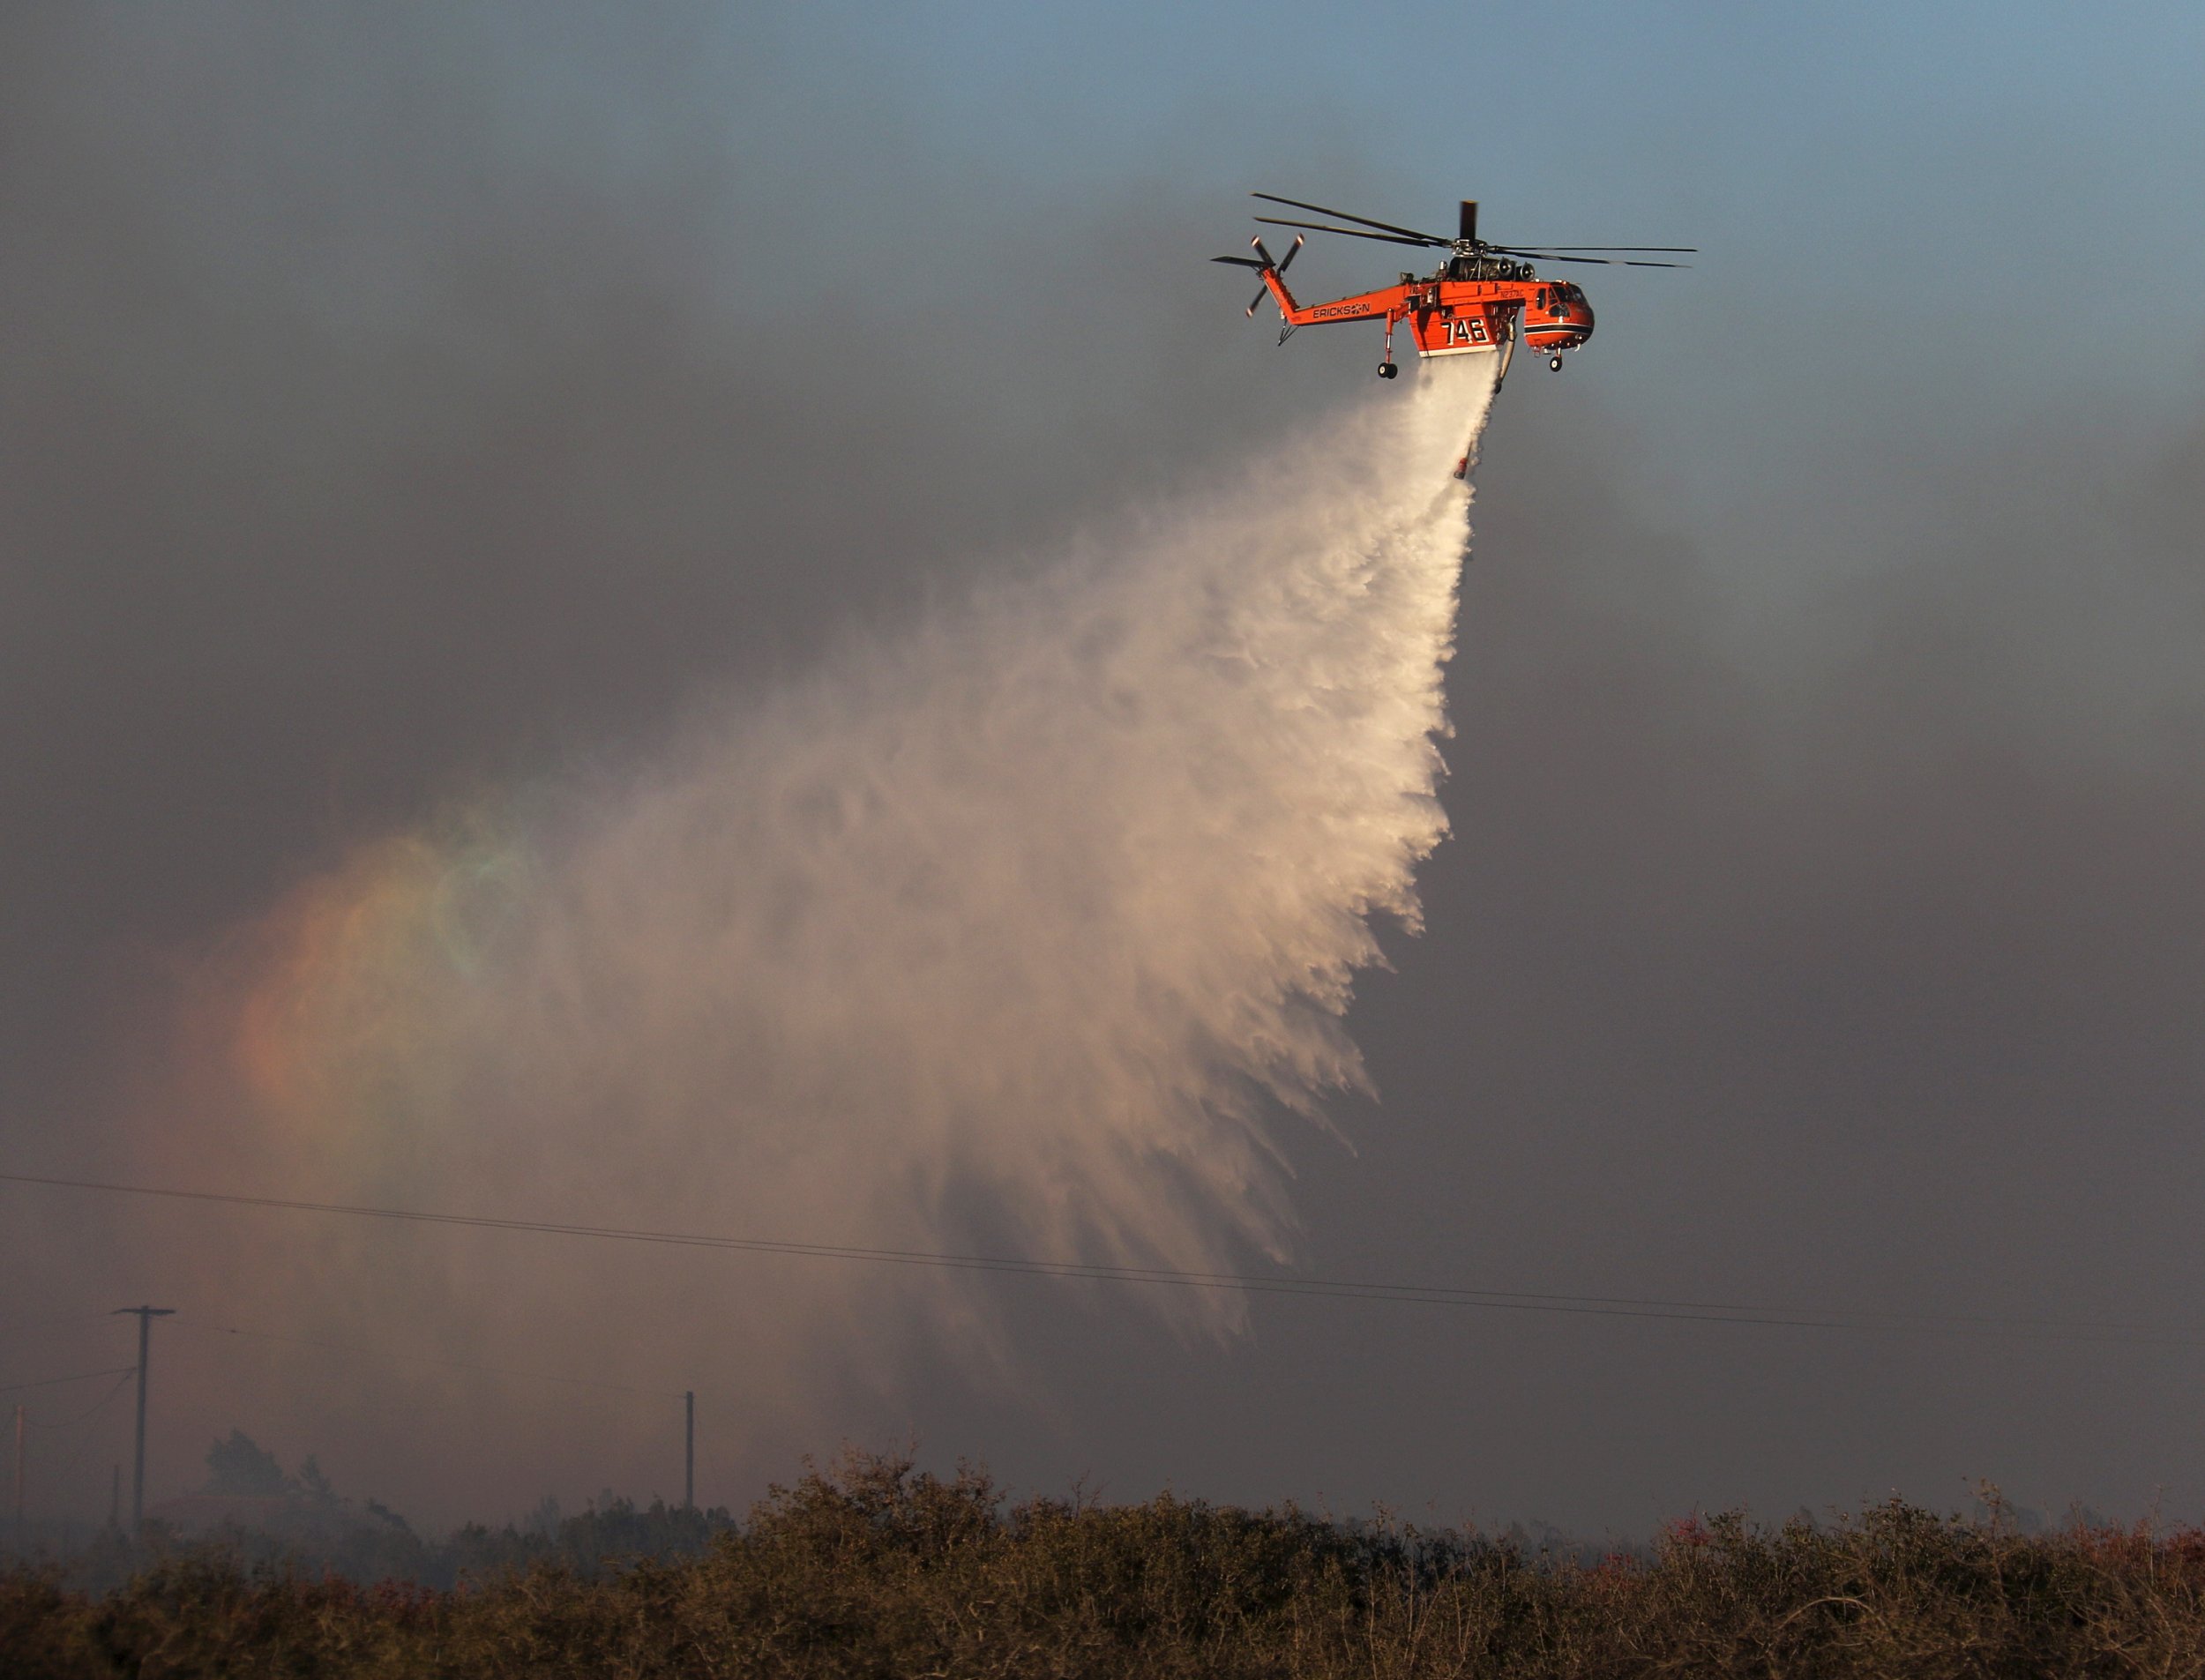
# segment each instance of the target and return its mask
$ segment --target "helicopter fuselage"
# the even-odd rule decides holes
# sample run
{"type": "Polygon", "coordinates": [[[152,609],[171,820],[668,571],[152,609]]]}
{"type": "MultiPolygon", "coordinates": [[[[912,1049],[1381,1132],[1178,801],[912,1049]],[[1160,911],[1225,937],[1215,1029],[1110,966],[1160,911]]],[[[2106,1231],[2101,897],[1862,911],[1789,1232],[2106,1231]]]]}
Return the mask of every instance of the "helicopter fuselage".
{"type": "Polygon", "coordinates": [[[1404,276],[1393,286],[1321,303],[1303,306],[1295,300],[1275,266],[1263,268],[1261,277],[1289,327],[1368,320],[1384,321],[1389,346],[1394,326],[1405,324],[1421,356],[1496,353],[1514,338],[1544,355],[1576,348],[1594,333],[1594,315],[1581,288],[1572,283],[1538,280],[1528,265],[1458,258],[1430,277],[1404,276]],[[1478,271],[1514,271],[1506,279],[1478,271]],[[1455,278],[1465,270],[1477,278],[1455,278]]]}

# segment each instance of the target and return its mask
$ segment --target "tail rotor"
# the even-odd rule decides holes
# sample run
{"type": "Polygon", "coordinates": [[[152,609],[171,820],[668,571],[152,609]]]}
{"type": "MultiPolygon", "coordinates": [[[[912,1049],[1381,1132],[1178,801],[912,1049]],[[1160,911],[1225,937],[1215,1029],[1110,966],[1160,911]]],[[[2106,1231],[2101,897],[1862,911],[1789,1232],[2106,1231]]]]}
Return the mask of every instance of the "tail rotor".
{"type": "MultiPolygon", "coordinates": [[[[1259,235],[1251,241],[1252,248],[1258,253],[1256,258],[1230,257],[1213,258],[1214,262],[1252,268],[1260,273],[1267,270],[1282,273],[1289,268],[1305,243],[1304,237],[1297,235],[1283,259],[1274,260],[1259,235]]],[[[1245,311],[1251,319],[1269,294],[1267,285],[1257,294],[1245,311]]]]}

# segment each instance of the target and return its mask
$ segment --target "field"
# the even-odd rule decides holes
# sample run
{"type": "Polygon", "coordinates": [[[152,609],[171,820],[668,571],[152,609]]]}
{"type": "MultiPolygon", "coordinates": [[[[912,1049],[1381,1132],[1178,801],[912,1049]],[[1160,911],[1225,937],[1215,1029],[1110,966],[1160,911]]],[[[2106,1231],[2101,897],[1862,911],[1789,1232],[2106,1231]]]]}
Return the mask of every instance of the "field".
{"type": "Polygon", "coordinates": [[[1603,1558],[1529,1552],[1520,1542],[1389,1523],[1342,1525],[1289,1508],[1254,1512],[1167,1497],[1130,1506],[1044,1500],[1012,1505],[977,1471],[938,1479],[896,1458],[853,1456],[775,1491],[740,1522],[679,1512],[626,1512],[621,1533],[564,1525],[532,1537],[476,1531],[452,1587],[364,1582],[246,1542],[88,1556],[65,1569],[11,1566],[0,1579],[0,1646],[10,1676],[1777,1676],[2197,1675],[2205,1672],[2205,1533],[2085,1527],[2024,1535],[2000,1515],[1963,1521],[1894,1502],[1833,1522],[1762,1528],[1730,1516],[1672,1523],[1646,1551],[1603,1558]]]}

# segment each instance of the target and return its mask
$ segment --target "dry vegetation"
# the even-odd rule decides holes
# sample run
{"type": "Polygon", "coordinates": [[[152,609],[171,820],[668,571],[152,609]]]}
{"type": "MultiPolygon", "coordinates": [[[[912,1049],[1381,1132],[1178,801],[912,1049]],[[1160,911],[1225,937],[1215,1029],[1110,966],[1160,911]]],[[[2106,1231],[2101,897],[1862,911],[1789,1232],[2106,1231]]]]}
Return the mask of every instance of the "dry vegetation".
{"type": "Polygon", "coordinates": [[[1999,1520],[1967,1522],[1894,1503],[1833,1526],[1758,1529],[1731,1517],[1675,1524],[1648,1554],[1589,1564],[1527,1554],[1515,1543],[1393,1525],[1344,1527],[1290,1509],[1257,1513],[1164,1497],[1126,1507],[1037,1501],[1010,1507],[982,1475],[936,1479],[896,1459],[855,1457],[774,1493],[743,1523],[721,1526],[701,1552],[594,1570],[549,1555],[469,1571],[454,1588],[372,1586],[207,1547],[168,1554],[100,1592],[30,1569],[0,1575],[0,1664],[11,1676],[1728,1676],[2199,1675],[2205,1672],[2205,1534],[2089,1527],[2024,1536],[1999,1520]]]}

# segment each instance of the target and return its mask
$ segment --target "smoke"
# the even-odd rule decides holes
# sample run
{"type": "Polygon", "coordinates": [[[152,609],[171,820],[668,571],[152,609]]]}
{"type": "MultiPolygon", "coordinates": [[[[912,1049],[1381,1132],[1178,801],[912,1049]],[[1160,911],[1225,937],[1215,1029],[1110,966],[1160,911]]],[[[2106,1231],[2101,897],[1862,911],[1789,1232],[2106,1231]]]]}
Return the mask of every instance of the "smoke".
{"type": "MultiPolygon", "coordinates": [[[[1444,835],[1439,748],[1469,492],[1450,470],[1474,442],[1491,394],[1490,358],[1457,358],[1209,491],[1145,513],[887,638],[850,645],[797,683],[699,710],[640,765],[595,770],[475,803],[368,847],[229,940],[202,973],[190,1042],[220,1046],[232,1169],[288,1191],[451,1207],[452,1186],[496,1186],[494,1212],[915,1249],[983,1243],[1047,1258],[1208,1270],[1288,1256],[1294,1229],[1279,1119],[1323,1120],[1326,1096],[1369,1086],[1342,1020],[1356,971],[1379,959],[1372,917],[1416,925],[1415,868],[1444,835]]],[[[837,1381],[893,1385],[897,1341],[918,1335],[1014,1379],[1020,1361],[973,1286],[850,1266],[780,1268],[767,1294],[700,1285],[693,1320],[767,1356],[774,1380],[745,1384],[751,1402],[804,1407],[837,1381]]],[[[310,1289],[344,1290],[363,1265],[426,1347],[478,1355],[596,1292],[602,1323],[633,1318],[614,1264],[470,1257],[465,1288],[434,1243],[370,1259],[357,1233],[313,1233],[290,1273],[310,1289]]],[[[1168,1292],[1159,1302],[1185,1333],[1229,1336],[1243,1326],[1237,1298],[1168,1292]]],[[[210,1136],[178,1138],[172,1178],[204,1176],[210,1136]]]]}
{"type": "MultiPolygon", "coordinates": [[[[1955,1311],[2196,1318],[2204,697],[2195,334],[2179,311],[2148,343],[2041,331],[2067,295],[2043,264],[1991,261],[1998,205],[2188,236],[2164,134],[2196,132],[2170,78],[2093,116],[2066,42],[2046,35],[2041,87],[1979,78],[1964,108],[1910,71],[1820,38],[1750,104],[1667,99],[1648,39],[1610,41],[1608,118],[1558,143],[1531,107],[1486,123],[1476,180],[1418,142],[1416,101],[1342,104],[1342,45],[1289,32],[1285,57],[1192,25],[1169,50],[1108,9],[1078,51],[1050,8],[927,52],[864,9],[13,8],[0,12],[0,1134],[23,1170],[692,1227],[827,1235],[880,1228],[1039,1248],[1029,1224],[1104,1253],[1103,1231],[1013,1191],[1063,1120],[1006,1140],[947,1095],[905,1099],[966,1153],[921,1183],[905,1133],[851,1131],[850,1104],[766,1128],[763,1067],[885,1087],[946,975],[998,927],[899,952],[866,877],[844,937],[869,954],[830,985],[854,1028],[897,1006],[907,1039],[826,1027],[730,956],[608,1063],[614,1020],[647,1018],[587,859],[714,754],[795,778],[776,743],[832,741],[869,786],[917,674],[946,664],[968,694],[1007,691],[982,646],[1084,651],[1065,628],[1160,552],[1161,515],[1044,564],[1040,538],[1269,447],[1274,416],[1372,387],[1359,334],[1304,333],[1275,355],[1207,267],[1252,186],[1411,219],[1483,180],[1558,237],[1684,240],[1708,249],[1698,275],[1601,283],[1602,336],[1581,368],[1517,377],[1483,467],[1463,653],[1448,676],[1455,837],[1418,872],[1433,936],[1363,974],[1351,1023],[1385,1093],[1356,1159],[1213,1064],[1258,1120],[1198,1123],[1204,1161],[1237,1146],[1257,1190],[1194,1183],[1182,1160],[1110,1157],[1144,1238],[1159,1204],[1243,1262],[1290,1244],[1313,1269],[1955,1311]],[[1866,219],[1940,250],[1940,289],[1981,305],[1922,357],[1862,356],[1866,219]],[[250,922],[191,979],[203,1004],[180,1054],[146,1027],[163,958],[250,922]],[[822,659],[842,628],[948,597],[1017,554],[1043,579],[822,659]],[[562,1018],[546,994],[555,937],[595,940],[562,1018]],[[670,736],[683,697],[715,680],[779,697],[722,704],[670,736]],[[1853,214],[1790,191],[1819,155],[1853,214]],[[1767,181],[1703,178],[1708,157],[1755,157],[1767,181]]],[[[83,1310],[81,1340],[19,1355],[10,1380],[101,1369],[132,1356],[123,1303],[183,1309],[154,1331],[156,1497],[195,1480],[208,1440],[242,1428],[414,1515],[676,1483],[680,1393],[699,1390],[699,1488],[749,1490],[844,1434],[938,1449],[1059,1487],[1079,1471],[1222,1497],[1437,1500],[1634,1527],[1696,1505],[1919,1494],[1986,1471],[2056,1503],[2200,1508],[2181,1384],[2080,1354],[1955,1363],[1944,1345],[1773,1357],[1766,1342],[1618,1338],[1597,1320],[1436,1333],[1425,1318],[1259,1310],[1259,1335],[1175,1360],[1134,1303],[1082,1311],[1082,1289],[11,1191],[5,1253],[37,1297],[22,1313],[83,1310]],[[1067,1398],[1058,1419],[1012,1385],[1022,1368],[1067,1398]]],[[[30,1495],[96,1519],[128,1407],[41,1465],[30,1495]]],[[[1035,795],[1125,843],[1094,722],[1035,795]]],[[[1008,1002],[932,1064],[967,1105],[1041,1000],[1004,982],[1008,1002]]],[[[628,889],[673,923],[665,937],[699,963],[715,907],[668,874],[628,889]]],[[[726,836],[714,874],[753,916],[810,903],[726,836]]],[[[1304,504],[1282,459],[1244,489],[1258,519],[1304,504]]],[[[1361,241],[1303,259],[1341,292],[1368,282],[1361,241]]],[[[1264,559],[1287,579],[1316,526],[1282,519],[1264,559]]],[[[1354,432],[1296,460],[1336,489],[1354,432]]],[[[779,832],[763,789],[729,788],[759,834],[779,832]]],[[[863,872],[822,842],[785,866],[863,872]]]]}

